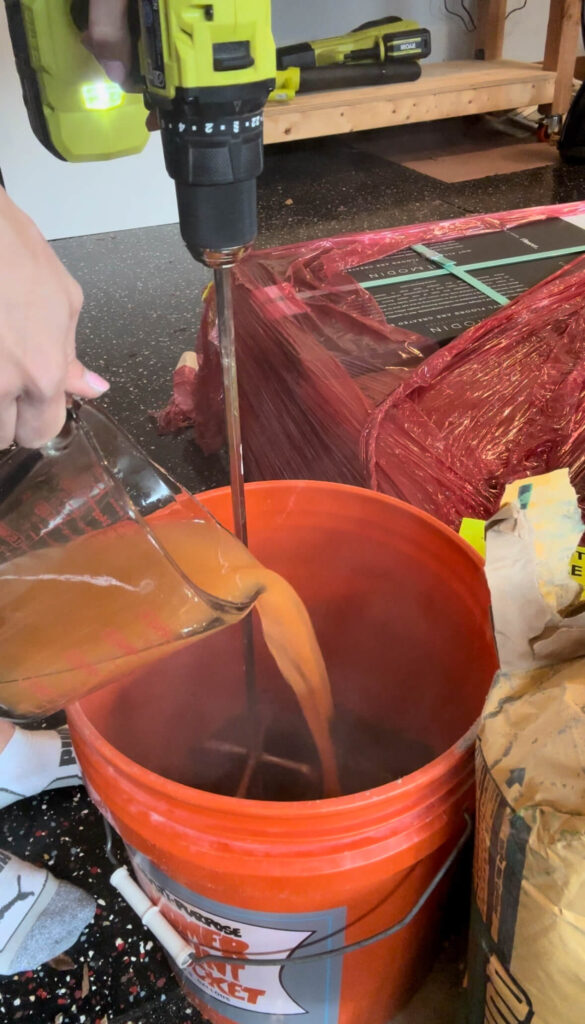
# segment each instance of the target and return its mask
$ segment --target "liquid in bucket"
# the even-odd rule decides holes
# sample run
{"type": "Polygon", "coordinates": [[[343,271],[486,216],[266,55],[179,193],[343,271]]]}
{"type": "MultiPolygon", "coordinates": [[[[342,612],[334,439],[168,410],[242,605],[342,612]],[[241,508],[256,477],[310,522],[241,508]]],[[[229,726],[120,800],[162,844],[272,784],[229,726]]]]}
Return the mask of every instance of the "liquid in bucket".
{"type": "MultiPolygon", "coordinates": [[[[247,608],[255,599],[266,643],[287,683],[293,688],[319,754],[322,780],[321,795],[334,796],[340,791],[330,729],[334,709],[326,668],[305,606],[292,587],[281,576],[263,567],[246,548],[211,517],[202,518],[199,504],[186,498],[149,518],[150,534],[126,521],[79,537],[66,544],[34,550],[0,566],[0,646],[2,653],[0,694],[3,704],[20,713],[34,713],[47,700],[60,707],[82,693],[134,673],[205,635],[243,617],[235,609],[247,608]],[[200,600],[188,587],[178,588],[174,562],[188,580],[196,580],[200,600]],[[145,645],[145,629],[159,637],[159,643],[145,645]],[[152,537],[171,558],[165,560],[152,537]]],[[[201,697],[205,700],[205,681],[193,677],[193,687],[201,686],[201,697]]]]}

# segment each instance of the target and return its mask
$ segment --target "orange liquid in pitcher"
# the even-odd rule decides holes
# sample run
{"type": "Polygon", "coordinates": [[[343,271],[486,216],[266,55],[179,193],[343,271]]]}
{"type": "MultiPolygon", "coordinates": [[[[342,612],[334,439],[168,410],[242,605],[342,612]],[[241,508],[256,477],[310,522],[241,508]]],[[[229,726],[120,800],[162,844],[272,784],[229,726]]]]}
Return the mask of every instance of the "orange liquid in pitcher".
{"type": "Polygon", "coordinates": [[[245,614],[216,602],[249,603],[255,598],[265,640],[286,682],[293,688],[319,753],[325,796],[339,793],[336,763],[330,732],[333,706],[327,671],[306,608],[294,589],[279,575],[264,568],[239,541],[210,518],[204,518],[196,502],[182,502],[182,509],[168,510],[148,521],[158,541],[197,589],[214,596],[214,604],[195,593],[142,529],[130,521],[88,534],[65,545],[30,552],[0,567],[0,703],[18,713],[46,714],[95,689],[129,674],[212,631],[237,621],[245,614]]]}

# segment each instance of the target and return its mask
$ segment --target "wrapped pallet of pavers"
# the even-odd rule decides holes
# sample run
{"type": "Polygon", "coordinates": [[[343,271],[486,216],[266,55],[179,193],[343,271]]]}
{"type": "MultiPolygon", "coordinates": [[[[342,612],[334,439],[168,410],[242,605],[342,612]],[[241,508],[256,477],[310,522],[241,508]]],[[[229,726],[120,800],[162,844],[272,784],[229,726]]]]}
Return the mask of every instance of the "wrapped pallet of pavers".
{"type": "Polygon", "coordinates": [[[469,973],[469,1024],[581,1024],[585,1019],[585,613],[581,583],[585,551],[579,544],[583,526],[566,470],[518,483],[505,496],[509,500],[488,524],[486,566],[492,595],[495,629],[502,668],[494,682],[485,707],[477,747],[477,819],[469,973]]]}

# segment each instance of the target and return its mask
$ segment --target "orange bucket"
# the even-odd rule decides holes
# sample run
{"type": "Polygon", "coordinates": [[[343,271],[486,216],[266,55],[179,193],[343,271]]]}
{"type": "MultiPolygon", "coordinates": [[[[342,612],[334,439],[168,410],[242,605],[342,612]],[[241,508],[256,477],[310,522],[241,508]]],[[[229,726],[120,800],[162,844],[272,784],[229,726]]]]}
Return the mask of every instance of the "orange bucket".
{"type": "MultiPolygon", "coordinates": [[[[399,756],[401,778],[359,793],[335,799],[272,802],[223,796],[187,786],[190,761],[202,742],[244,705],[241,681],[235,678],[237,627],[213,635],[139,675],[88,696],[69,710],[71,731],[90,794],[124,840],[140,884],[182,935],[192,943],[199,958],[178,974],[185,993],[213,1024],[281,1024],[300,1015],[306,1024],[385,1024],[406,1002],[420,981],[434,947],[442,886],[427,891],[465,832],[465,813],[473,807],[473,747],[476,721],[497,664],[489,619],[489,596],[480,560],[465,542],[430,516],[399,501],[367,490],[329,483],[281,481],[247,485],[250,548],[261,561],[290,580],[308,605],[330,672],[336,706],[360,718],[365,739],[387,726],[399,756]]],[[[258,685],[279,716],[291,713],[295,702],[258,644],[258,685]]],[[[232,523],[228,488],[201,495],[202,502],[226,525],[232,523]]]]}

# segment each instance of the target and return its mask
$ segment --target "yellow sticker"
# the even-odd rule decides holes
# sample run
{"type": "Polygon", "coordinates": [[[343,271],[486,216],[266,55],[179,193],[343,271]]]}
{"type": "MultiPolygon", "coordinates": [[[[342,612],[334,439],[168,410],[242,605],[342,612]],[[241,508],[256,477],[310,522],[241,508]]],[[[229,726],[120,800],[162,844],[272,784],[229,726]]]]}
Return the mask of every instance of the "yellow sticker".
{"type": "Polygon", "coordinates": [[[485,561],[486,552],[485,531],[485,521],[471,518],[463,518],[460,526],[459,535],[471,545],[485,561]]]}
{"type": "Polygon", "coordinates": [[[578,546],[571,557],[569,564],[569,575],[581,584],[581,586],[585,587],[585,547],[578,546]]]}

